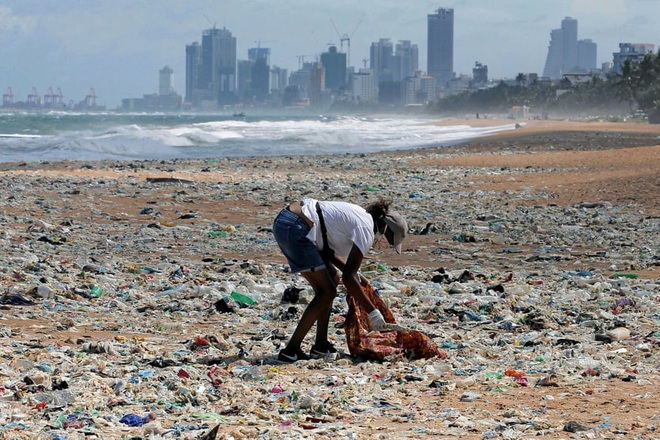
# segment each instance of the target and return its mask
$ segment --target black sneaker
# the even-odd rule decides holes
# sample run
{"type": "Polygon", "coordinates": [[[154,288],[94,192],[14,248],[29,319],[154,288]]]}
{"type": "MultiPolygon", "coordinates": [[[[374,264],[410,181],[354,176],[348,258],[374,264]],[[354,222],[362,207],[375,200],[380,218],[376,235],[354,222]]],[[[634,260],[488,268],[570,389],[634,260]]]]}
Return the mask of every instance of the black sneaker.
{"type": "Polygon", "coordinates": [[[284,363],[293,363],[302,360],[308,360],[311,358],[300,349],[298,349],[293,355],[285,353],[283,349],[279,352],[277,360],[284,363]]]}
{"type": "Polygon", "coordinates": [[[338,354],[337,350],[329,341],[323,347],[319,347],[315,345],[311,348],[310,356],[313,358],[336,358],[338,354]]]}

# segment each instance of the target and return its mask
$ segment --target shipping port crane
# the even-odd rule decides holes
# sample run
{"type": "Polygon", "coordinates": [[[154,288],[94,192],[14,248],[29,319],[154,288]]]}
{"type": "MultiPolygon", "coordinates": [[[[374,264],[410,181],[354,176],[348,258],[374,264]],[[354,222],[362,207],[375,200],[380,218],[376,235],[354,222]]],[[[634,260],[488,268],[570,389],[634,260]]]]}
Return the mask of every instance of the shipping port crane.
{"type": "Polygon", "coordinates": [[[46,93],[43,98],[44,98],[44,106],[48,107],[52,107],[53,104],[55,100],[54,97],[55,95],[53,91],[52,87],[49,87],[46,93]]]}
{"type": "Polygon", "coordinates": [[[63,97],[62,94],[61,89],[58,87],[54,93],[52,87],[49,87],[47,92],[44,96],[44,107],[50,107],[61,106],[63,97]]]}
{"type": "Polygon", "coordinates": [[[96,108],[96,100],[97,96],[96,96],[94,88],[90,88],[90,90],[86,96],[85,99],[85,107],[88,108],[96,108]]]}
{"type": "Polygon", "coordinates": [[[41,98],[38,94],[35,87],[32,87],[31,92],[28,94],[27,101],[28,106],[32,107],[39,106],[41,103],[41,98]]]}
{"type": "Polygon", "coordinates": [[[13,101],[14,97],[13,92],[11,87],[8,87],[3,95],[3,106],[8,107],[8,106],[12,106],[14,102],[13,101]]]}

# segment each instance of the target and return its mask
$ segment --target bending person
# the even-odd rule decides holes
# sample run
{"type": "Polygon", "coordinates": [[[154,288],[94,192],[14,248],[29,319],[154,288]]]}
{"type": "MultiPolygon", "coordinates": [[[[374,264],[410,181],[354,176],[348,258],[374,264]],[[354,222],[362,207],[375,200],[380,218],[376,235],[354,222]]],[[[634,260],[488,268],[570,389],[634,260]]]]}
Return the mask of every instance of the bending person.
{"type": "Polygon", "coordinates": [[[274,221],[273,230],[276,241],[289,263],[292,273],[300,273],[314,290],[315,295],[304,312],[287,346],[279,352],[278,361],[291,362],[336,353],[336,349],[328,340],[328,329],[330,316],[340,277],[348,293],[355,296],[360,307],[368,313],[373,331],[385,331],[404,330],[396,324],[386,323],[381,313],[371,302],[362,290],[358,271],[367,252],[380,237],[384,236],[395,251],[400,254],[403,240],[407,233],[407,223],[400,214],[390,209],[391,202],[382,199],[364,208],[352,203],[307,199],[290,205],[281,211],[274,221]],[[309,356],[301,348],[303,340],[315,322],[317,326],[315,341],[309,356]]]}

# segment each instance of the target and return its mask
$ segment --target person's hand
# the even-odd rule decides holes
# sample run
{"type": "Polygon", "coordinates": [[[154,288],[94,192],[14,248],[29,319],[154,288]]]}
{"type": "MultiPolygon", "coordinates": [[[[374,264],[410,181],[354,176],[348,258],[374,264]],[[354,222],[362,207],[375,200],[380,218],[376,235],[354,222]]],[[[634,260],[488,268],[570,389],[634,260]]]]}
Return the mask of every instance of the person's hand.
{"type": "Polygon", "coordinates": [[[385,322],[384,318],[381,312],[377,308],[369,314],[369,318],[371,323],[372,331],[380,332],[397,331],[407,331],[408,329],[404,327],[397,324],[385,322]]]}

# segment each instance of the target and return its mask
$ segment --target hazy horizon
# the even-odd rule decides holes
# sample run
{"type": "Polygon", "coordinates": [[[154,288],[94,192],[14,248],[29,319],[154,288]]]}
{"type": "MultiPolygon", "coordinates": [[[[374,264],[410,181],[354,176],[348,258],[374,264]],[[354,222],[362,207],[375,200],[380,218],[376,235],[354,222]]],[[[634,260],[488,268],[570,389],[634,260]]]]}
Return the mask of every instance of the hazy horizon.
{"type": "Polygon", "coordinates": [[[329,43],[341,47],[341,37],[350,36],[350,65],[362,67],[371,43],[387,37],[393,41],[408,40],[418,45],[420,68],[426,71],[426,16],[441,7],[455,8],[454,72],[470,75],[475,62],[488,65],[490,79],[513,78],[520,72],[542,74],[552,29],[559,28],[564,17],[569,16],[578,20],[578,39],[592,39],[598,46],[598,65],[611,59],[620,42],[660,44],[660,37],[650,17],[660,16],[660,2],[649,0],[561,0],[554,2],[530,2],[522,0],[501,0],[494,4],[485,4],[479,0],[421,1],[409,6],[394,1],[332,2],[282,1],[274,9],[259,1],[225,1],[200,0],[191,5],[172,0],[147,3],[119,0],[84,1],[26,0],[19,2],[0,0],[0,34],[6,43],[0,47],[0,89],[12,88],[15,101],[25,101],[33,86],[42,97],[49,88],[61,88],[65,102],[82,100],[93,86],[98,97],[98,103],[111,109],[120,105],[122,98],[138,98],[158,91],[158,71],[167,64],[174,69],[175,91],[183,96],[185,76],[185,45],[201,40],[202,31],[213,26],[226,27],[237,38],[237,59],[247,59],[247,49],[258,46],[271,48],[271,64],[293,71],[298,68],[300,55],[310,60],[327,50],[329,43]]]}

